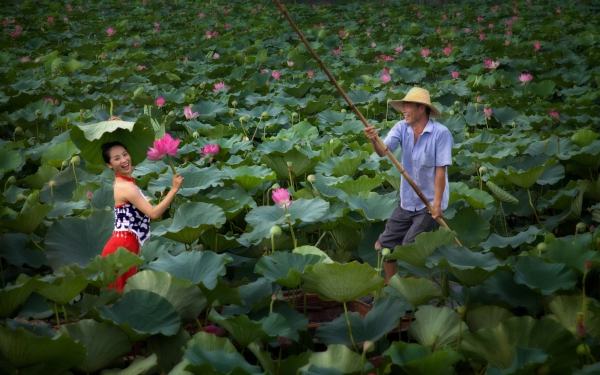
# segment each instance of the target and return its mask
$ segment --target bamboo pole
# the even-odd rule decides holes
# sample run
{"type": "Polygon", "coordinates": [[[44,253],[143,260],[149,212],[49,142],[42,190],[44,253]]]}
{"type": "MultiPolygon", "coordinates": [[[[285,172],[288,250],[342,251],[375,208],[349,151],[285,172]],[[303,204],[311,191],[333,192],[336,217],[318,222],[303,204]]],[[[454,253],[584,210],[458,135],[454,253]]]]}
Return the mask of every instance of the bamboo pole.
{"type": "MultiPolygon", "coordinates": [[[[365,127],[371,126],[370,125],[365,118],[329,71],[320,58],[313,49],[302,33],[291,18],[279,0],[274,0],[280,10],[312,55],[338,91],[343,97],[365,127]]],[[[385,153],[391,161],[401,173],[405,180],[412,188],[431,213],[433,214],[433,207],[421,190],[415,183],[385,144],[378,136],[374,140],[381,146],[385,153]]],[[[451,230],[442,218],[438,217],[436,220],[441,227],[451,230]]],[[[454,241],[458,246],[463,247],[459,240],[455,236],[454,241]]]]}

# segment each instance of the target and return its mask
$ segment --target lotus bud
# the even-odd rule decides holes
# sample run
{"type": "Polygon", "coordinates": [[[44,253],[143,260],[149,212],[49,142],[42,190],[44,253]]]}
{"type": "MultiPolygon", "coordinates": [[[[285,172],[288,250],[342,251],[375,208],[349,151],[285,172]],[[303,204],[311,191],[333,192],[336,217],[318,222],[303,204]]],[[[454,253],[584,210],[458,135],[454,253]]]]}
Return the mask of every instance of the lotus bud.
{"type": "Polygon", "coordinates": [[[70,161],[70,164],[77,166],[79,166],[81,161],[79,156],[77,155],[76,155],[72,157],[70,161]]]}
{"type": "Polygon", "coordinates": [[[371,352],[374,351],[375,347],[374,343],[371,341],[368,340],[364,342],[363,347],[363,353],[367,352],[371,352]]]}
{"type": "Polygon", "coordinates": [[[21,134],[23,133],[23,129],[20,127],[16,127],[15,130],[15,134],[21,134]]]}
{"type": "Polygon", "coordinates": [[[194,138],[198,138],[199,136],[199,134],[196,130],[195,133],[194,131],[192,135],[193,137],[194,138]]]}
{"type": "Polygon", "coordinates": [[[88,190],[86,194],[86,199],[91,200],[93,199],[93,194],[92,192],[88,190]]]}
{"type": "Polygon", "coordinates": [[[88,84],[86,88],[88,89],[86,90],[90,90],[94,87],[90,84],[88,84]]]}
{"type": "Polygon", "coordinates": [[[579,233],[583,233],[587,227],[585,223],[581,222],[579,222],[576,226],[576,231],[579,233]]]}
{"type": "Polygon", "coordinates": [[[242,123],[246,121],[248,119],[244,116],[242,116],[239,118],[239,122],[242,123]]]}
{"type": "Polygon", "coordinates": [[[466,306],[458,306],[457,308],[457,312],[461,320],[465,318],[464,317],[466,312],[466,306]]]}
{"type": "Polygon", "coordinates": [[[17,197],[17,201],[22,201],[26,199],[25,195],[21,194],[18,194],[17,197]]]}
{"type": "Polygon", "coordinates": [[[454,110],[450,110],[449,113],[451,116],[455,114],[455,111],[454,110]]]}
{"type": "Polygon", "coordinates": [[[479,173],[482,175],[488,171],[488,168],[485,166],[481,166],[479,169],[479,173]]]}
{"type": "Polygon", "coordinates": [[[590,349],[588,345],[584,343],[580,343],[576,349],[577,354],[580,356],[586,356],[590,355],[590,349]]]}
{"type": "Polygon", "coordinates": [[[272,125],[272,123],[271,122],[267,122],[265,125],[265,128],[271,127],[272,125]]]}
{"type": "Polygon", "coordinates": [[[593,268],[593,262],[588,260],[584,262],[584,267],[585,265],[586,270],[589,270],[593,268]]]}
{"type": "Polygon", "coordinates": [[[311,174],[307,176],[307,181],[312,182],[310,183],[315,183],[316,181],[316,176],[313,174],[311,174]]]}
{"type": "Polygon", "coordinates": [[[272,301],[276,301],[277,299],[277,295],[276,294],[272,294],[271,299],[272,301]]]}
{"type": "Polygon", "coordinates": [[[539,253],[543,253],[547,251],[548,249],[548,245],[545,243],[539,243],[537,246],[537,250],[539,253]]]}
{"type": "Polygon", "coordinates": [[[383,249],[382,250],[382,256],[385,257],[389,256],[391,252],[389,248],[385,248],[383,249]]]}
{"type": "Polygon", "coordinates": [[[340,113],[341,112],[342,113],[346,113],[347,112],[346,109],[341,109],[340,113]]]}
{"type": "Polygon", "coordinates": [[[272,185],[271,189],[279,189],[281,186],[277,183],[276,183],[272,185]]]}
{"type": "Polygon", "coordinates": [[[460,102],[459,101],[455,101],[454,104],[455,106],[459,106],[460,104],[460,102]]]}
{"type": "Polygon", "coordinates": [[[293,112],[291,116],[293,117],[291,118],[295,118],[298,117],[298,113],[297,112],[293,112]]]}
{"type": "Polygon", "coordinates": [[[16,181],[16,180],[15,176],[10,176],[7,180],[6,184],[8,185],[9,184],[15,183],[16,181]]]}
{"type": "Polygon", "coordinates": [[[222,330],[216,326],[212,324],[208,325],[209,326],[204,327],[204,331],[207,333],[213,334],[218,337],[221,337],[223,333],[222,334],[222,330]]]}
{"type": "Polygon", "coordinates": [[[475,105],[474,106],[476,110],[477,110],[477,109],[479,105],[479,103],[477,102],[473,104],[475,105]]]}
{"type": "Polygon", "coordinates": [[[52,190],[53,189],[57,187],[57,182],[53,180],[49,182],[49,186],[52,190]]]}
{"type": "Polygon", "coordinates": [[[230,108],[229,107],[228,112],[230,115],[234,115],[236,110],[235,108],[230,108]]]}
{"type": "Polygon", "coordinates": [[[37,117],[41,116],[42,113],[41,110],[40,111],[39,109],[35,111],[35,116],[37,117]]]}
{"type": "Polygon", "coordinates": [[[267,111],[264,111],[263,113],[262,111],[261,118],[267,118],[269,117],[269,113],[267,111]]]}
{"type": "Polygon", "coordinates": [[[276,225],[274,226],[272,226],[270,230],[270,235],[274,237],[279,237],[282,233],[282,231],[280,227],[276,225]]]}
{"type": "Polygon", "coordinates": [[[292,161],[289,161],[286,163],[289,168],[291,168],[293,164],[292,161]]]}
{"type": "Polygon", "coordinates": [[[354,83],[353,82],[350,86],[352,91],[354,91],[356,87],[356,84],[354,83]]]}
{"type": "Polygon", "coordinates": [[[469,132],[465,132],[465,137],[468,138],[470,137],[470,133],[469,132]]]}
{"type": "Polygon", "coordinates": [[[183,101],[187,100],[186,99],[186,95],[187,94],[183,93],[181,95],[183,101]]]}
{"type": "Polygon", "coordinates": [[[199,88],[202,89],[204,89],[206,84],[205,82],[201,82],[203,83],[199,84],[199,88]]]}
{"type": "Polygon", "coordinates": [[[285,216],[288,220],[291,216],[291,214],[290,213],[286,213],[285,216]]]}
{"type": "Polygon", "coordinates": [[[69,163],[70,162],[66,160],[62,162],[62,168],[64,168],[68,167],[69,163]]]}
{"type": "Polygon", "coordinates": [[[236,107],[238,103],[237,101],[232,101],[231,105],[232,103],[232,106],[236,107]]]}
{"type": "Polygon", "coordinates": [[[377,251],[381,251],[381,246],[379,242],[380,241],[376,241],[374,245],[375,250],[377,251]]]}
{"type": "Polygon", "coordinates": [[[168,117],[174,117],[176,116],[174,112],[175,111],[171,111],[168,113],[168,117]]]}

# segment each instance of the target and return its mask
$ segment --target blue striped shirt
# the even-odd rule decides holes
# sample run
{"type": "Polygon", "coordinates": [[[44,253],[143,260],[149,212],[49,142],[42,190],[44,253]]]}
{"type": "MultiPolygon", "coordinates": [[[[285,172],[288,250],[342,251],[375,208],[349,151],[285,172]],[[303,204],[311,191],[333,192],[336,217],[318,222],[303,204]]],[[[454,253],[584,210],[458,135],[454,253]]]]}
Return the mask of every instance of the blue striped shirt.
{"type": "MultiPolygon", "coordinates": [[[[452,150],[454,142],[450,131],[443,125],[430,118],[416,144],[414,140],[414,133],[412,127],[406,124],[405,120],[397,122],[387,135],[384,142],[393,153],[400,145],[402,152],[402,161],[403,167],[431,204],[433,204],[435,189],[435,167],[447,166],[452,164],[452,150]]],[[[402,177],[400,193],[400,204],[405,210],[414,211],[422,209],[426,207],[410,185],[402,177]]],[[[446,181],[441,204],[442,211],[447,208],[449,199],[449,191],[448,174],[446,170],[446,181]]]]}

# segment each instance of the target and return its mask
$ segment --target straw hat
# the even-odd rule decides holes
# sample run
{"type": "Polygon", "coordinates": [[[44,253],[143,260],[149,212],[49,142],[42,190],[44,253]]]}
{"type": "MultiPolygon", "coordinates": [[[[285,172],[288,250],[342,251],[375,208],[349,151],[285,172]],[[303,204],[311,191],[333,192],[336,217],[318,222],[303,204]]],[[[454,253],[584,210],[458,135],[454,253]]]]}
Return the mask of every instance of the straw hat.
{"type": "Polygon", "coordinates": [[[431,106],[430,95],[428,90],[416,87],[412,87],[406,95],[402,100],[394,100],[389,102],[390,105],[399,112],[403,111],[402,110],[402,102],[410,102],[417,103],[425,105],[431,109],[430,118],[441,118],[441,114],[439,110],[432,105],[431,106]]]}

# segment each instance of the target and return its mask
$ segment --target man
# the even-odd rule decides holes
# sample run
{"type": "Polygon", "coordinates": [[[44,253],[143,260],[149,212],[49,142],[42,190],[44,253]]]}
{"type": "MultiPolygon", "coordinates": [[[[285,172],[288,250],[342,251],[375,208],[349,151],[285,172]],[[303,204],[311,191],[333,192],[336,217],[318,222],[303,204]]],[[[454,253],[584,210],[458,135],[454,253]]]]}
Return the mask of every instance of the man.
{"type": "MultiPolygon", "coordinates": [[[[448,179],[446,167],[452,163],[453,139],[449,130],[443,125],[431,119],[441,117],[440,111],[431,105],[429,91],[415,87],[408,92],[404,99],[389,102],[392,107],[402,113],[405,119],[396,123],[383,142],[392,153],[400,146],[402,151],[402,162],[405,170],[433,206],[433,211],[431,215],[425,205],[407,182],[402,177],[399,204],[387,222],[385,230],[378,239],[380,246],[392,250],[397,246],[414,242],[416,236],[421,233],[435,229],[437,217],[443,218],[443,211],[448,207],[449,193],[448,179]]],[[[385,150],[375,139],[379,136],[374,126],[365,127],[365,132],[378,156],[384,156],[385,150]]],[[[397,272],[397,261],[383,263],[387,281],[397,272]]]]}

